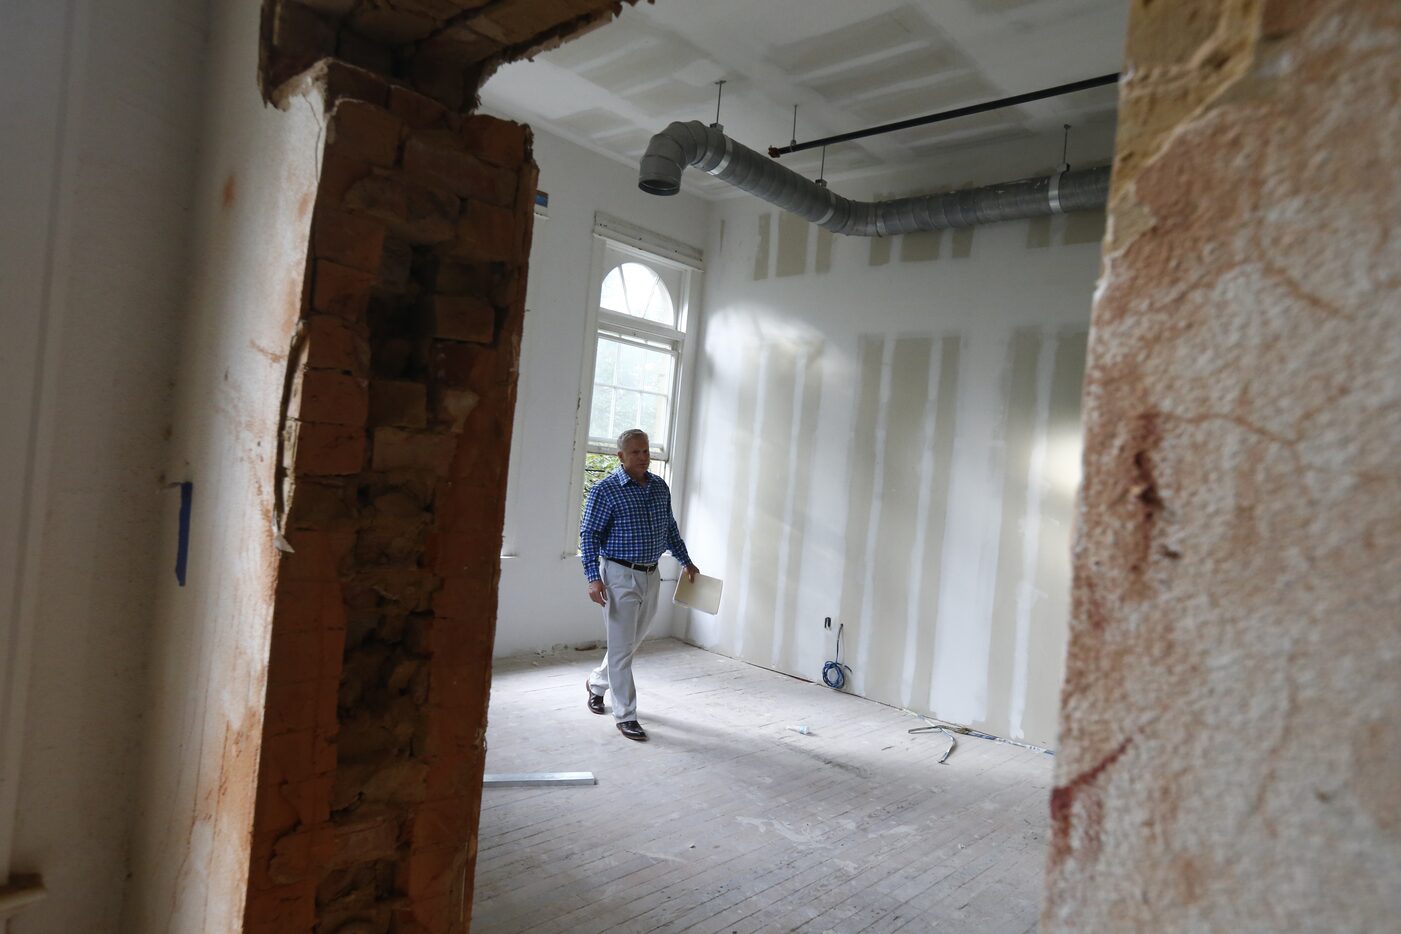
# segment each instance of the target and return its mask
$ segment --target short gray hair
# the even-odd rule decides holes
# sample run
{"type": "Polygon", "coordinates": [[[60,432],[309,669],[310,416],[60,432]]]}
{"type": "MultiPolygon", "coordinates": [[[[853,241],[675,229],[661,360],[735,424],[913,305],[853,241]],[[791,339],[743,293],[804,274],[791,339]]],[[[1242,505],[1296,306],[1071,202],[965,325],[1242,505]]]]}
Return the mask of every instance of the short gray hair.
{"type": "Polygon", "coordinates": [[[620,434],[617,440],[617,450],[621,452],[625,448],[627,441],[635,437],[641,437],[649,440],[646,432],[639,428],[631,428],[620,434]]]}

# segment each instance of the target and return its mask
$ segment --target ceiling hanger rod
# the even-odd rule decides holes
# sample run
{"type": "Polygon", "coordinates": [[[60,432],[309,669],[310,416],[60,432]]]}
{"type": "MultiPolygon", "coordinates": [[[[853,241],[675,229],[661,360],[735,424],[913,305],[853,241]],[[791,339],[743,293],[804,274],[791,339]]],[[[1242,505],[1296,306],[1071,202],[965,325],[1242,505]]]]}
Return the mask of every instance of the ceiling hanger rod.
{"type": "Polygon", "coordinates": [[[800,143],[795,142],[785,147],[769,147],[768,152],[770,157],[777,158],[781,155],[896,131],[961,117],[1009,107],[1028,102],[1072,93],[1118,82],[1119,74],[1109,74],[1101,76],[924,116],[800,143]]]}

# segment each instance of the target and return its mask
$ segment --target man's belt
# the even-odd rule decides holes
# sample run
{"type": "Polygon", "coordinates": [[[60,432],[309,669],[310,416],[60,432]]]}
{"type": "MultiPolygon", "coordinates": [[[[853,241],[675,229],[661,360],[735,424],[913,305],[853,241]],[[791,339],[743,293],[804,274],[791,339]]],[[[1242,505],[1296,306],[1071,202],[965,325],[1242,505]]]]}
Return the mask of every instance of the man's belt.
{"type": "Polygon", "coordinates": [[[607,556],[604,556],[605,560],[618,564],[636,571],[646,573],[650,573],[657,569],[657,564],[655,563],[649,565],[639,564],[624,560],[607,556]]]}

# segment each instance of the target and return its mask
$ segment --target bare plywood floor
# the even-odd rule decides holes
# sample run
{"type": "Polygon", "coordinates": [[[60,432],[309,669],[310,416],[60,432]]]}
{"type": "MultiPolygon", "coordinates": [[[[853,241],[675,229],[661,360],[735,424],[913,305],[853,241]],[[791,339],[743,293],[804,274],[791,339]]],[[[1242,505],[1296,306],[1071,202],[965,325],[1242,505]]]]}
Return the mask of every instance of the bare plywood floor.
{"type": "Polygon", "coordinates": [[[627,741],[606,718],[585,710],[584,680],[600,652],[501,660],[496,666],[488,738],[488,772],[594,771],[597,787],[485,788],[472,929],[477,932],[891,932],[1024,932],[1035,928],[1044,859],[1051,757],[1010,745],[963,737],[946,766],[936,764],[949,742],[941,734],[907,734],[919,721],[899,711],[665,639],[646,645],[636,664],[640,719],[652,738],[646,745],[627,741]],[[788,728],[808,725],[809,736],[788,728]]]}

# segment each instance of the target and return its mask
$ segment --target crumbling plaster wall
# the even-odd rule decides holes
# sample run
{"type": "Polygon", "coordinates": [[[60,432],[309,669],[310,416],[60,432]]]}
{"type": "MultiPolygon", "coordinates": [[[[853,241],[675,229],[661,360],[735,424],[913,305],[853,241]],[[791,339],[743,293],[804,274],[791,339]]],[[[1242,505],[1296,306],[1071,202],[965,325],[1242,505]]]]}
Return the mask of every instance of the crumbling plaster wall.
{"type": "MultiPolygon", "coordinates": [[[[284,112],[264,106],[256,82],[258,11],[247,3],[229,0],[212,7],[200,167],[193,194],[193,247],[165,474],[169,480],[194,482],[186,586],[163,573],[154,613],[146,738],[124,929],[145,932],[227,931],[239,929],[246,883],[276,568],[272,529],[278,422],[291,336],[300,311],[312,203],[317,186],[324,121],[318,92],[295,96],[284,112]]],[[[161,555],[175,556],[179,497],[168,494],[162,519],[161,555]]]]}
{"type": "Polygon", "coordinates": [[[1132,13],[1105,271],[1094,308],[1085,396],[1085,465],[1075,550],[1073,606],[1043,929],[1048,931],[1189,930],[1373,931],[1393,928],[1401,911],[1401,727],[1401,470],[1401,246],[1395,233],[1401,210],[1401,14],[1386,0],[1153,4],[1138,0],[1132,13]]]}

